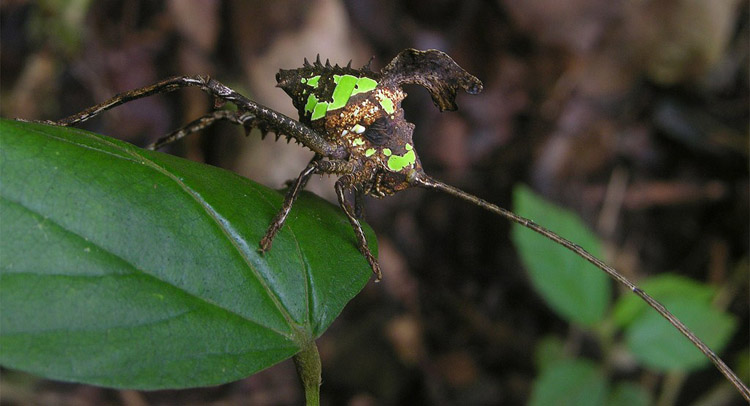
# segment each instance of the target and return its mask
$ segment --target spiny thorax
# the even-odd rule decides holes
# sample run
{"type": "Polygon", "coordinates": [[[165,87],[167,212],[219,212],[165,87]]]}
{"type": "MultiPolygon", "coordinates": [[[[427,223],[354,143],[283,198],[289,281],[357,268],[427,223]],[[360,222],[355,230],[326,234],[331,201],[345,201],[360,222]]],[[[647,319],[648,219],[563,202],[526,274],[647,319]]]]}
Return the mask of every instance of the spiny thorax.
{"type": "Polygon", "coordinates": [[[345,148],[350,154],[349,160],[359,162],[357,173],[353,174],[361,185],[377,185],[378,190],[372,195],[381,196],[391,194],[408,186],[405,182],[407,172],[416,169],[422,170],[412,142],[413,125],[405,121],[400,104],[406,95],[398,84],[387,86],[380,82],[380,74],[370,71],[368,67],[357,70],[346,67],[323,65],[318,62],[312,65],[308,64],[299,69],[281,70],[277,76],[278,85],[291,97],[300,117],[301,122],[311,127],[330,141],[345,148]]]}
{"type": "Polygon", "coordinates": [[[277,86],[282,88],[292,99],[294,105],[298,111],[300,121],[311,126],[317,131],[324,132],[324,119],[328,112],[340,109],[346,105],[351,97],[372,91],[377,85],[380,75],[370,70],[367,66],[360,69],[353,69],[349,67],[332,66],[328,64],[324,65],[317,61],[312,65],[306,62],[302,68],[287,70],[281,70],[277,75],[277,86]]]}

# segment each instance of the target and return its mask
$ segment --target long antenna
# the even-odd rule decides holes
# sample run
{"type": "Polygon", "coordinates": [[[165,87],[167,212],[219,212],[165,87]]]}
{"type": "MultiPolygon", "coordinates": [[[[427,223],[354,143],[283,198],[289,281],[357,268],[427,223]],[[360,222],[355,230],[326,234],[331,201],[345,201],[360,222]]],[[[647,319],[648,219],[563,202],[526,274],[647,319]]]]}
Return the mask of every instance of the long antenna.
{"type": "Polygon", "coordinates": [[[532,230],[567,248],[606,273],[611,277],[628,288],[653,308],[694,344],[738,390],[745,399],[750,403],[750,390],[724,361],[720,358],[701,340],[662,304],[650,296],[617,271],[576,244],[537,224],[508,210],[497,206],[457,188],[434,179],[423,173],[414,173],[409,181],[414,185],[430,189],[438,190],[465,200],[532,230]]]}

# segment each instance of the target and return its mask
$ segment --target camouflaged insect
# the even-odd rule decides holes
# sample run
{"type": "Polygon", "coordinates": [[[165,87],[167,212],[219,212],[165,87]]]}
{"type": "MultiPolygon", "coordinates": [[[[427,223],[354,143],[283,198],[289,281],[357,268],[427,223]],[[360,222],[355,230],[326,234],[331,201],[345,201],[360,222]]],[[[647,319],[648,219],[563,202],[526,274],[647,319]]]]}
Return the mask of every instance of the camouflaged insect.
{"type": "Polygon", "coordinates": [[[276,77],[279,86],[291,97],[299,115],[299,121],[321,134],[329,141],[347,150],[356,184],[366,194],[377,197],[387,196],[411,186],[408,180],[410,173],[422,170],[412,139],[414,125],[405,120],[400,102],[407,96],[400,85],[407,83],[416,83],[424,86],[429,90],[436,105],[442,110],[456,110],[455,99],[457,89],[462,88],[472,95],[482,90],[482,83],[458,66],[448,55],[436,50],[422,51],[409,49],[402,52],[378,74],[370,70],[369,65],[356,70],[349,67],[331,66],[328,62],[324,65],[318,60],[311,65],[306,59],[303,68],[288,70],[281,70],[276,77]]]}
{"type": "MultiPolygon", "coordinates": [[[[414,125],[405,120],[401,102],[406,96],[402,84],[418,84],[426,87],[440,111],[456,109],[455,98],[459,87],[472,95],[482,91],[482,83],[460,67],[445,53],[435,50],[421,51],[409,49],[403,51],[379,73],[373,72],[368,65],[356,70],[351,68],[351,61],[346,67],[332,66],[327,60],[324,66],[319,58],[311,65],[306,59],[303,68],[280,71],[276,77],[278,85],[291,97],[299,115],[299,121],[323,136],[333,147],[347,151],[345,162],[328,161],[330,166],[318,165],[318,171],[343,174],[335,184],[340,204],[349,218],[358,238],[358,247],[368,260],[378,280],[381,276],[379,265],[370,252],[358,220],[362,195],[384,197],[416,185],[426,178],[423,171],[412,140],[414,125]],[[353,214],[343,195],[343,189],[354,189],[356,206],[353,214]]],[[[275,233],[273,224],[260,244],[266,250],[266,240],[275,233]]],[[[296,190],[292,187],[286,201],[293,201],[296,190]]],[[[305,176],[304,170],[299,179],[305,176]]]]}
{"type": "Polygon", "coordinates": [[[482,90],[482,83],[459,66],[442,51],[405,49],[379,72],[372,71],[368,65],[360,69],[320,63],[319,57],[312,65],[306,59],[303,68],[279,71],[276,78],[279,85],[291,98],[299,114],[299,120],[294,120],[247,98],[209,77],[199,76],[174,77],[146,87],[119,94],[109,100],[54,123],[67,126],[84,121],[106,110],[135,99],[195,85],[212,95],[221,103],[230,102],[237,106],[237,110],[217,110],[158,140],[146,148],[155,149],[206,127],[221,119],[243,125],[246,129],[259,128],[264,136],[269,131],[294,140],[315,152],[314,157],[289,188],[282,207],[271,223],[259,245],[262,252],[269,250],[275,236],[282,227],[299,193],[314,173],[340,175],[335,185],[338,199],[356,234],[358,248],[368,261],[378,281],[381,277],[380,265],[370,251],[359,221],[363,196],[368,195],[380,198],[414,186],[441,188],[441,184],[424,174],[412,140],[414,125],[405,120],[401,102],[406,96],[402,84],[417,84],[425,87],[440,110],[456,110],[455,97],[459,88],[473,95],[482,90]],[[354,207],[347,201],[346,194],[354,192],[354,207]]]}

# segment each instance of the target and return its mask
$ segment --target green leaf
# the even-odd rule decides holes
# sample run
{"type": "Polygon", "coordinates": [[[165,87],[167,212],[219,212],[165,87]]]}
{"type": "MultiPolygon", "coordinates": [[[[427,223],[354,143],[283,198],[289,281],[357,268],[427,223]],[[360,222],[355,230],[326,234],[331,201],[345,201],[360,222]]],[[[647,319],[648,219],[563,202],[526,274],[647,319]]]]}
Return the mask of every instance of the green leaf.
{"type": "MultiPolygon", "coordinates": [[[[611,296],[610,283],[606,274],[564,247],[522,226],[514,224],[512,235],[535,288],[558,314],[570,321],[589,326],[601,320],[605,315],[611,296]]],[[[519,186],[514,189],[514,206],[515,212],[537,223],[578,244],[595,256],[600,256],[600,245],[595,235],[590,232],[576,215],[544,201],[532,193],[527,187],[519,186]]]]}
{"type": "MultiPolygon", "coordinates": [[[[129,144],[80,130],[1,120],[0,133],[0,364],[50,378],[115,387],[147,389],[205,386],[237,380],[289,357],[324,332],[348,301],[359,292],[372,275],[366,261],[358,251],[354,233],[340,209],[312,195],[303,193],[269,252],[261,256],[256,247],[284,198],[277,192],[226,171],[157,152],[142,150],[129,144]]],[[[369,241],[376,241],[368,227],[369,241]]]]}
{"type": "MultiPolygon", "coordinates": [[[[715,294],[716,290],[712,287],[682,276],[673,274],[666,273],[646,279],[640,284],[641,289],[658,300],[666,300],[673,299],[688,298],[693,301],[708,304],[715,294]]],[[[645,304],[641,298],[634,295],[624,295],[619,298],[613,310],[613,318],[616,324],[621,327],[627,326],[644,313],[653,310],[645,304]]]]}
{"type": "Polygon", "coordinates": [[[750,348],[746,347],[740,351],[735,360],[732,364],[736,365],[735,370],[740,378],[744,382],[750,382],[750,348]]]}
{"type": "Polygon", "coordinates": [[[536,368],[541,370],[546,368],[550,365],[558,362],[566,358],[567,356],[565,352],[565,343],[557,336],[550,335],[542,338],[537,344],[534,353],[534,364],[536,368]]]}
{"type": "Polygon", "coordinates": [[[564,406],[598,406],[604,404],[607,391],[607,383],[605,378],[592,362],[581,360],[564,360],[553,364],[541,372],[534,383],[529,404],[533,406],[545,406],[549,405],[564,406]]]}
{"type": "MultiPolygon", "coordinates": [[[[685,371],[691,371],[707,365],[709,361],[690,341],[679,333],[676,329],[657,313],[649,311],[644,313],[628,326],[625,332],[626,345],[635,358],[651,369],[662,371],[680,370],[685,371]]],[[[660,301],[664,305],[711,348],[718,353],[724,348],[736,327],[736,321],[732,316],[714,309],[710,305],[687,298],[660,301]]]]}
{"type": "Polygon", "coordinates": [[[606,405],[609,406],[648,406],[652,403],[650,394],[640,386],[629,382],[623,382],[616,385],[616,386],[609,395],[606,405]]]}
{"type": "MultiPolygon", "coordinates": [[[[651,368],[659,371],[680,370],[687,371],[700,368],[710,361],[669,323],[638,298],[632,295],[627,295],[620,298],[616,304],[613,312],[615,323],[625,329],[626,344],[636,359],[651,368]]],[[[642,289],[665,306],[712,349],[718,352],[723,348],[736,328],[736,320],[730,315],[712,307],[711,302],[716,292],[715,288],[678,275],[670,274],[664,274],[644,280],[641,284],[642,289]]]]}

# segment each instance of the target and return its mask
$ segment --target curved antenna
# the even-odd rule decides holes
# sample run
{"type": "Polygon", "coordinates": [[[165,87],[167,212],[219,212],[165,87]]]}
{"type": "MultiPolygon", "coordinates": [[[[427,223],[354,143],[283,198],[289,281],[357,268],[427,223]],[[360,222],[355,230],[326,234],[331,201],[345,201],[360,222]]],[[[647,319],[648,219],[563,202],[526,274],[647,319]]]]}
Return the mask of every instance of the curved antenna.
{"type": "Polygon", "coordinates": [[[616,270],[591,254],[578,245],[539,225],[506,209],[495,205],[462,190],[432,178],[423,173],[412,173],[409,180],[412,185],[440,191],[452,195],[476,205],[536,232],[565,247],[606,273],[618,282],[626,286],[655,310],[694,344],[737,389],[746,400],[750,403],[750,390],[724,361],[720,358],[686,326],[660,303],[642,290],[616,270]]]}

